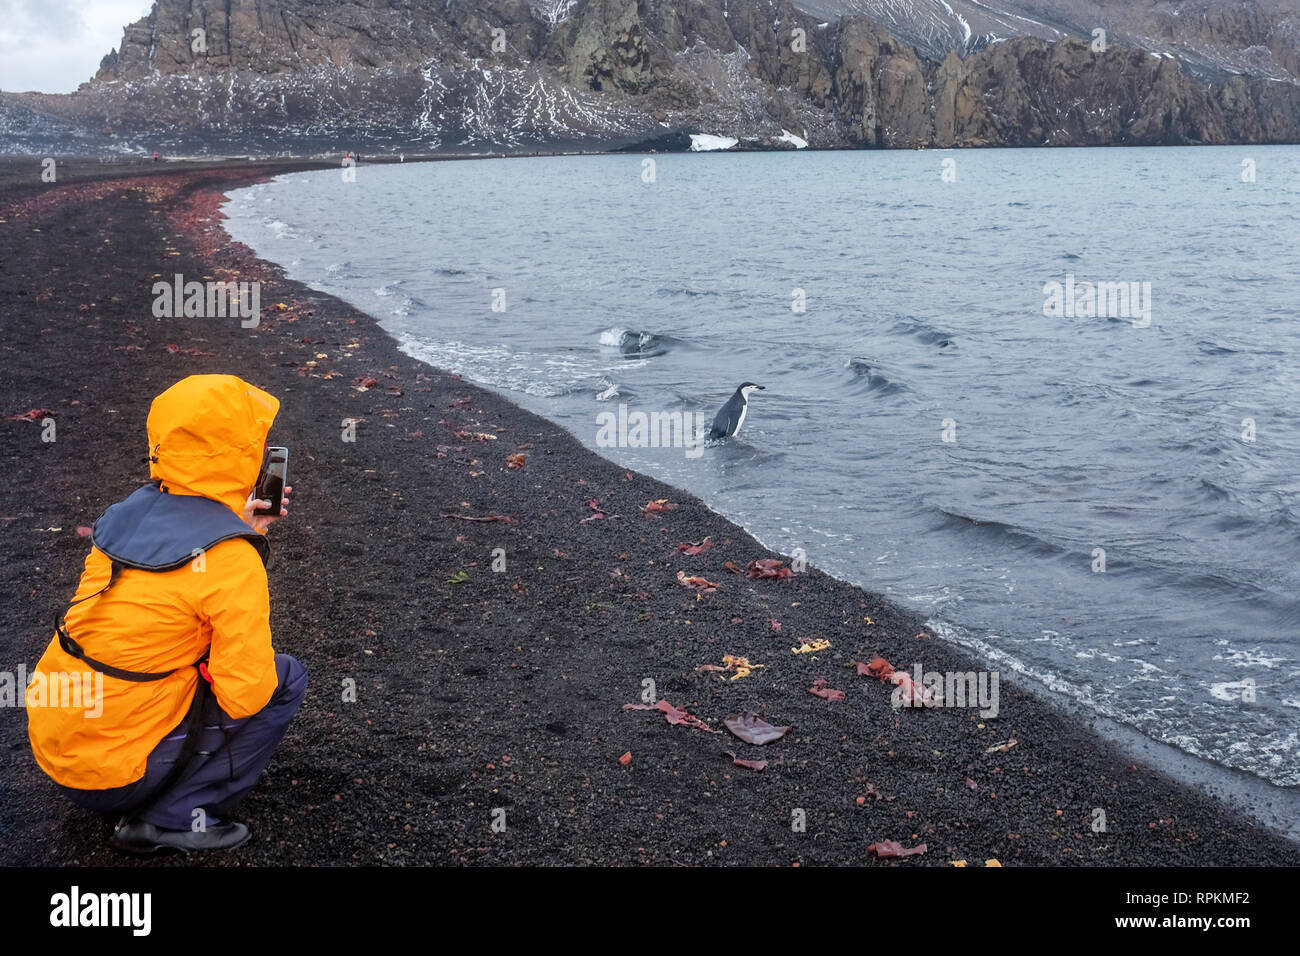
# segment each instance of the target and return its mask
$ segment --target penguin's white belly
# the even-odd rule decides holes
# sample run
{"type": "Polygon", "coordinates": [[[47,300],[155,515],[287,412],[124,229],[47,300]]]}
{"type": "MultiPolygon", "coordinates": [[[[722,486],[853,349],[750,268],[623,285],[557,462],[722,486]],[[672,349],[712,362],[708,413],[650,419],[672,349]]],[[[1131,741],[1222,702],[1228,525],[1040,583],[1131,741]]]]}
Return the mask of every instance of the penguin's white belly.
{"type": "Polygon", "coordinates": [[[747,412],[747,402],[742,406],[742,410],[736,424],[735,430],[731,434],[737,435],[745,419],[747,412]]]}

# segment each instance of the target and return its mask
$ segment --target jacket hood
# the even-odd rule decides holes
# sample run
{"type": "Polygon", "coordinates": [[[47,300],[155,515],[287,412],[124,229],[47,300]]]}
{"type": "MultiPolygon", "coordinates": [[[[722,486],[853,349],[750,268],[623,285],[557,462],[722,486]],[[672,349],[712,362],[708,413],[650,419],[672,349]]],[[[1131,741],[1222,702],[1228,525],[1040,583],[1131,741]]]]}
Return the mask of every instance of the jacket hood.
{"type": "Polygon", "coordinates": [[[166,390],[153,401],[147,421],[151,478],[160,482],[163,490],[173,494],[198,496],[219,501],[239,515],[258,478],[267,436],[281,404],[275,397],[233,375],[196,375],[187,377],[166,390]]]}

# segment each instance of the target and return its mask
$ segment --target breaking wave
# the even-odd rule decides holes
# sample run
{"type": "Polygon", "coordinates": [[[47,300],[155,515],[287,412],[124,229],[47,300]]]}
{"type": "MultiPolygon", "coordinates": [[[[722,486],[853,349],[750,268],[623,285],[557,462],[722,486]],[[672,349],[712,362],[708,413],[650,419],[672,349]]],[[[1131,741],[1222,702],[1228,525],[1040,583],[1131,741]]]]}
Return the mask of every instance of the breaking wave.
{"type": "Polygon", "coordinates": [[[882,395],[893,395],[907,391],[907,386],[895,380],[892,375],[875,362],[865,358],[848,358],[844,367],[849,370],[852,376],[850,391],[857,393],[874,393],[882,395]]]}
{"type": "Polygon", "coordinates": [[[605,347],[616,348],[621,354],[652,357],[668,353],[668,338],[646,331],[631,330],[625,328],[613,327],[600,332],[600,344],[605,347]]]}

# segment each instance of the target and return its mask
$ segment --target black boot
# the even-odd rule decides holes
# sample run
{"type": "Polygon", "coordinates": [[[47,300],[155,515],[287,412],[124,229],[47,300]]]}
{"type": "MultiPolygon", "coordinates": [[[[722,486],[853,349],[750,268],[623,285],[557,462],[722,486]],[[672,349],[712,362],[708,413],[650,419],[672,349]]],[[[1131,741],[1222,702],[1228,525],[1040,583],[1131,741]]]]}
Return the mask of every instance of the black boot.
{"type": "Polygon", "coordinates": [[[143,821],[124,819],[117,824],[110,842],[115,847],[126,852],[138,855],[150,855],[160,852],[191,852],[233,849],[245,843],[251,836],[249,829],[241,823],[235,822],[213,824],[201,831],[164,829],[143,821]]]}

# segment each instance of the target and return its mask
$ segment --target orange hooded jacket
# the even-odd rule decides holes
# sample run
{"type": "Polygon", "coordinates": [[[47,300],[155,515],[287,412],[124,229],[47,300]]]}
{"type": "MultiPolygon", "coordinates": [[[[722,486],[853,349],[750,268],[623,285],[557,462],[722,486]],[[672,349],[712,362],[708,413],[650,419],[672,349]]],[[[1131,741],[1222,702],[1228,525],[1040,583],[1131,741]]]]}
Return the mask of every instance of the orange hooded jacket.
{"type": "MultiPolygon", "coordinates": [[[[37,764],[58,783],[76,789],[112,789],[130,784],[143,777],[150,753],[186,716],[199,674],[191,665],[208,650],[212,689],[221,708],[234,719],[248,717],[265,707],[278,683],[270,632],[268,582],[263,562],[252,542],[239,537],[214,545],[199,559],[172,571],[156,572],[125,568],[109,591],[69,608],[66,629],[90,657],[125,671],[177,672],[159,681],[131,682],[104,675],[83,679],[83,687],[99,683],[98,699],[56,699],[54,675],[89,674],[90,666],[64,652],[56,636],[37,665],[27,692],[29,736],[37,764]]],[[[195,375],[177,383],[153,400],[147,423],[152,477],[169,494],[198,496],[218,501],[240,516],[259,475],[266,438],[279,407],[278,399],[232,375],[195,375]]],[[[95,594],[109,582],[112,560],[95,546],[87,558],[75,600],[95,594]]]]}

